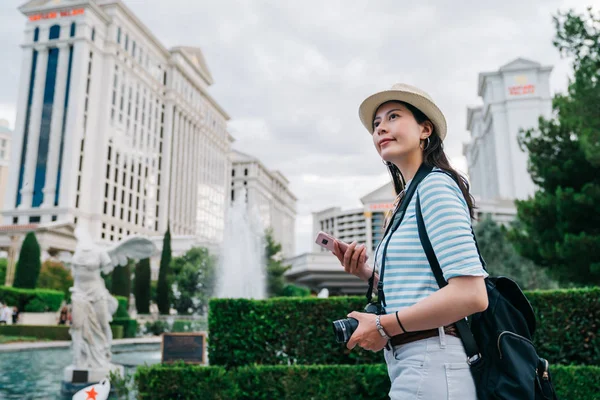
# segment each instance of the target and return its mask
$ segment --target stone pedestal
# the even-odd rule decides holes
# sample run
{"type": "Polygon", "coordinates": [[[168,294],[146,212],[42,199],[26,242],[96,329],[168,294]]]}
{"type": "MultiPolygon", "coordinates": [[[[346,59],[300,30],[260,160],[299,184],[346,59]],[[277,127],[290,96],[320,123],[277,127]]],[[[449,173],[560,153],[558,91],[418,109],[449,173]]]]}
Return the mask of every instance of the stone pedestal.
{"type": "MultiPolygon", "coordinates": [[[[106,378],[108,378],[111,371],[117,371],[123,378],[124,374],[124,369],[123,365],[112,364],[107,368],[97,368],[79,369],[71,365],[65,368],[61,385],[61,394],[64,396],[72,396],[80,390],[86,387],[99,382],[106,378]]],[[[111,387],[111,394],[114,394],[114,387],[111,387]]]]}

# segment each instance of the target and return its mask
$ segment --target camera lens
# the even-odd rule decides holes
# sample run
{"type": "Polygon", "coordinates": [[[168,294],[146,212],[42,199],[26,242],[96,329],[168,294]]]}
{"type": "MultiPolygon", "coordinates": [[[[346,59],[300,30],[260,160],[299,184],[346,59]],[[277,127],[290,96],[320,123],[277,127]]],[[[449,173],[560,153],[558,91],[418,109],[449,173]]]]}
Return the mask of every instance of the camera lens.
{"type": "Polygon", "coordinates": [[[326,239],[322,239],[322,244],[327,245],[328,244],[328,240],[326,239]]]}
{"type": "Polygon", "coordinates": [[[335,338],[337,343],[347,343],[351,336],[358,326],[358,321],[354,318],[335,320],[332,324],[335,338]]]}

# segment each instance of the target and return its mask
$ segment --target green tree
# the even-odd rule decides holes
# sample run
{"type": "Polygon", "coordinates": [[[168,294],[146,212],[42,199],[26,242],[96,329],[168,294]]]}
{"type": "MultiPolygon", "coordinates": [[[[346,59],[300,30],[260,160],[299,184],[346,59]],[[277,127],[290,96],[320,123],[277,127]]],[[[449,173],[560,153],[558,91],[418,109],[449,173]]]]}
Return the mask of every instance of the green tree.
{"type": "Polygon", "coordinates": [[[600,284],[600,278],[600,158],[598,150],[600,130],[600,22],[591,12],[582,16],[571,11],[555,18],[557,32],[554,44],[565,55],[572,56],[574,60],[574,79],[570,82],[567,93],[556,95],[553,102],[554,116],[550,119],[540,118],[538,128],[520,132],[519,139],[521,147],[529,153],[528,168],[532,179],[538,188],[533,198],[516,202],[518,224],[510,233],[510,238],[519,253],[536,263],[551,270],[551,274],[564,282],[572,282],[578,284],[600,284]]]}
{"type": "Polygon", "coordinates": [[[5,284],[7,267],[8,260],[5,258],[0,258],[0,286],[2,286],[5,284]]]}
{"type": "Polygon", "coordinates": [[[150,314],[150,308],[151,274],[150,259],[146,258],[141,260],[136,264],[134,284],[134,290],[136,309],[139,314],[150,314]]]}
{"type": "Polygon", "coordinates": [[[37,284],[37,287],[58,290],[64,292],[66,299],[70,299],[70,293],[69,289],[73,286],[73,279],[70,270],[64,266],[64,264],[58,261],[50,260],[46,260],[42,265],[37,284]]]}
{"type": "Polygon", "coordinates": [[[550,278],[546,270],[537,266],[530,260],[526,259],[518,254],[508,239],[506,229],[502,226],[493,221],[490,217],[486,217],[475,226],[475,232],[478,239],[479,247],[483,257],[487,264],[487,269],[491,276],[505,276],[514,280],[524,289],[532,290],[535,289],[551,289],[558,288],[557,282],[550,278]]]}
{"type": "Polygon", "coordinates": [[[171,298],[173,308],[180,314],[189,314],[193,313],[203,315],[206,311],[208,307],[208,302],[214,292],[216,280],[216,258],[210,254],[206,248],[195,247],[189,250],[183,256],[174,258],[171,263],[170,281],[172,284],[173,293],[171,298]]]}
{"type": "Polygon", "coordinates": [[[17,288],[34,288],[36,287],[41,267],[41,253],[39,245],[34,232],[29,232],[25,237],[20,252],[19,258],[17,264],[13,286],[17,288]]]}
{"type": "Polygon", "coordinates": [[[129,260],[125,266],[116,266],[111,274],[112,278],[111,293],[116,296],[121,296],[126,297],[129,305],[129,299],[131,291],[131,272],[133,261],[129,260]]]}
{"type": "Polygon", "coordinates": [[[272,229],[268,229],[265,233],[265,245],[267,282],[267,292],[269,297],[283,296],[287,293],[284,290],[287,283],[284,274],[291,267],[282,265],[282,245],[274,240],[272,229]]]}
{"type": "Polygon", "coordinates": [[[169,314],[170,306],[170,301],[169,297],[170,293],[170,289],[168,280],[169,276],[169,269],[172,257],[171,248],[171,237],[169,225],[163,239],[163,243],[157,287],[157,304],[160,314],[169,314]]]}

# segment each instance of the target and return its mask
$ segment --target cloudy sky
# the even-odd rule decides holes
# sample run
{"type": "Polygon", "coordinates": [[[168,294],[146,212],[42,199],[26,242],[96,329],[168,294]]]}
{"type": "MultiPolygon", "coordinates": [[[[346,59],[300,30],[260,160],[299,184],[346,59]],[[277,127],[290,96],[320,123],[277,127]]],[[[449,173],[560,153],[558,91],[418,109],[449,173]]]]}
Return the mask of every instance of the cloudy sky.
{"type": "MultiPolygon", "coordinates": [[[[359,198],[389,181],[385,169],[357,115],[357,107],[365,97],[396,82],[404,82],[419,86],[431,94],[446,115],[449,128],[445,149],[456,167],[464,171],[466,163],[462,155],[462,144],[470,139],[466,126],[466,107],[481,104],[476,87],[479,72],[494,70],[520,56],[554,67],[550,83],[554,92],[565,90],[570,67],[569,61],[562,59],[552,44],[554,32],[552,17],[557,11],[572,8],[581,11],[594,0],[417,1],[340,1],[336,0],[262,1],[123,0],[165,46],[196,46],[202,48],[215,82],[209,91],[232,117],[229,128],[236,140],[234,147],[260,158],[268,168],[279,170],[290,180],[291,189],[297,197],[296,253],[307,251],[311,248],[312,212],[333,206],[351,208],[360,206],[359,198]]],[[[16,10],[23,0],[1,0],[0,5],[0,116],[14,125],[21,52],[19,47],[26,18],[16,10]]]]}

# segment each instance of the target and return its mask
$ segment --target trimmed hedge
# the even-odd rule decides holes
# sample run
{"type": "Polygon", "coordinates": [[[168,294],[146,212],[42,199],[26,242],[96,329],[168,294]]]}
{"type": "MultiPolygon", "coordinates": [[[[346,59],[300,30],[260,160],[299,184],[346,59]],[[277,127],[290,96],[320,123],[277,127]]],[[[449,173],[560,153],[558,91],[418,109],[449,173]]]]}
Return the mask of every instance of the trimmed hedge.
{"type": "Polygon", "coordinates": [[[126,297],[122,296],[112,296],[117,299],[118,303],[118,307],[114,315],[113,314],[113,318],[128,318],[130,317],[128,313],[128,300],[126,297]]]}
{"type": "MultiPolygon", "coordinates": [[[[317,398],[322,400],[357,399],[382,400],[388,398],[390,383],[385,364],[352,366],[348,365],[272,366],[248,366],[227,370],[223,367],[190,365],[180,364],[170,365],[138,366],[134,377],[138,388],[138,399],[145,400],[156,399],[251,400],[263,400],[278,399],[295,400],[317,398]]],[[[551,366],[551,372],[558,397],[562,400],[590,400],[597,399],[597,389],[600,385],[600,366],[551,366]]]]}
{"type": "MultiPolygon", "coordinates": [[[[0,325],[0,335],[13,336],[23,336],[34,337],[39,339],[43,339],[65,341],[70,341],[71,339],[69,332],[70,327],[63,325],[21,325],[17,324],[15,325],[0,325]]],[[[114,339],[119,339],[123,338],[123,326],[115,326],[111,325],[111,329],[114,339]]]]}
{"type": "Polygon", "coordinates": [[[557,364],[600,365],[600,287],[582,289],[539,291],[525,292],[534,309],[537,320],[537,328],[534,337],[534,343],[539,354],[557,364]]]}
{"type": "MultiPolygon", "coordinates": [[[[334,297],[326,299],[311,298],[277,298],[259,301],[244,299],[214,299],[210,301],[209,323],[210,339],[208,344],[211,364],[232,367],[254,364],[276,365],[301,364],[362,364],[379,363],[383,361],[383,355],[356,348],[350,352],[344,346],[334,342],[331,321],[344,318],[351,310],[363,310],[365,303],[364,297],[334,297]]],[[[599,336],[600,322],[600,288],[579,289],[525,292],[534,308],[538,321],[538,327],[534,340],[539,354],[554,364],[569,364],[600,365],[600,341],[599,336]]]]}
{"type": "Polygon", "coordinates": [[[123,336],[125,338],[134,338],[137,336],[138,324],[135,319],[125,318],[114,318],[112,322],[111,321],[111,326],[122,326],[124,331],[123,336]]]}
{"type": "Polygon", "coordinates": [[[23,289],[5,286],[0,286],[0,302],[6,303],[10,306],[17,306],[20,311],[31,312],[41,312],[58,311],[64,298],[64,293],[60,291],[45,289],[23,289]]]}

